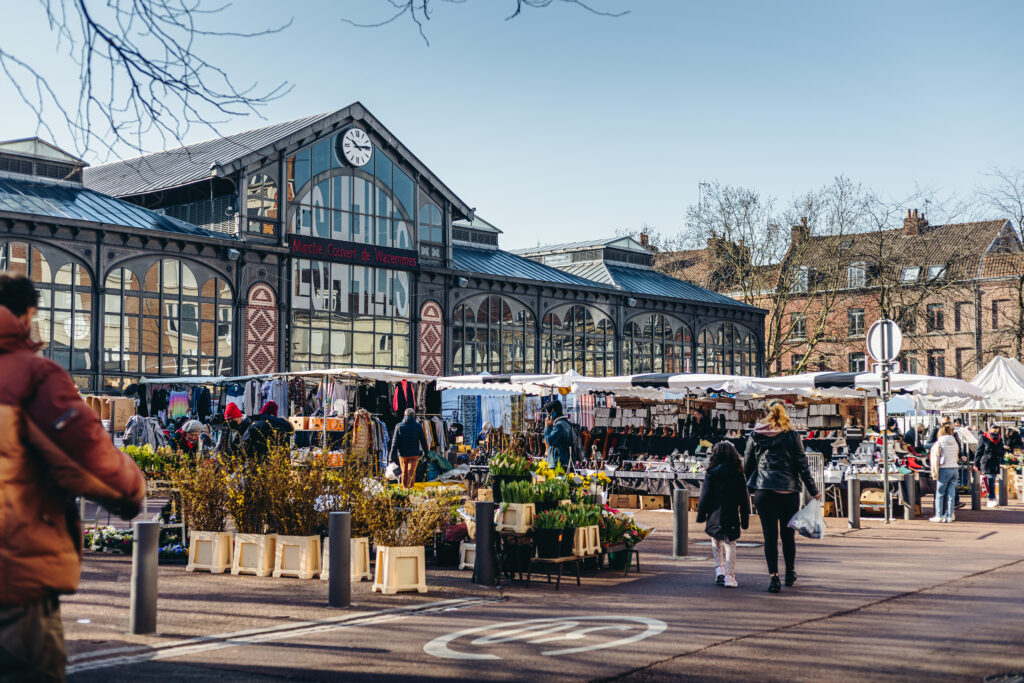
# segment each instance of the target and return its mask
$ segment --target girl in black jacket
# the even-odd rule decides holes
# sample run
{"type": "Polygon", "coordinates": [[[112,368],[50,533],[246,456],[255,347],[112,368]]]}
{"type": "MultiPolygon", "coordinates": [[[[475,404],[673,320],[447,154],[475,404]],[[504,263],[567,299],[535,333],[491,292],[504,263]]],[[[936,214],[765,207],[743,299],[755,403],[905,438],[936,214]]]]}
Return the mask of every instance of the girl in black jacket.
{"type": "Polygon", "coordinates": [[[736,541],[740,536],[740,529],[748,529],[750,508],[740,455],[732,443],[724,441],[715,445],[712,450],[697,509],[697,522],[706,521],[705,531],[711,538],[712,553],[715,561],[716,584],[734,588],[738,586],[735,576],[734,567],[736,551],[736,541]]]}

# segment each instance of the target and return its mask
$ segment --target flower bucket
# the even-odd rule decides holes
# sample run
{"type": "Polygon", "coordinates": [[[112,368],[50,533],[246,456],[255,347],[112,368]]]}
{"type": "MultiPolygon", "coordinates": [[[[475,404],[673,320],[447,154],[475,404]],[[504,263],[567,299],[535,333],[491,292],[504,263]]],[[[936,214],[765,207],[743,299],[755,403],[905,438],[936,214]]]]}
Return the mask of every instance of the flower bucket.
{"type": "Polygon", "coordinates": [[[435,546],[435,561],[439,566],[450,567],[456,566],[459,562],[459,545],[452,543],[440,543],[435,546]]]}
{"type": "Polygon", "coordinates": [[[537,556],[541,558],[554,558],[561,557],[562,537],[564,530],[558,529],[537,529],[534,536],[537,549],[537,556]]]}
{"type": "Polygon", "coordinates": [[[628,550],[612,551],[608,553],[608,564],[610,569],[625,569],[630,557],[630,551],[628,550]]]}
{"type": "Polygon", "coordinates": [[[573,555],[573,547],[576,534],[576,527],[566,527],[562,532],[560,551],[560,557],[569,557],[573,555]]]}
{"type": "Polygon", "coordinates": [[[520,481],[532,481],[532,475],[527,474],[518,476],[508,475],[491,475],[490,479],[493,501],[498,508],[502,502],[501,491],[501,485],[503,482],[520,481]]]}
{"type": "MultiPolygon", "coordinates": [[[[370,564],[370,556],[369,537],[350,538],[350,575],[351,581],[360,581],[373,578],[373,573],[370,564]]],[[[325,581],[329,580],[330,567],[329,536],[323,540],[322,561],[322,569],[320,573],[320,578],[325,581]]]]}
{"type": "Polygon", "coordinates": [[[514,533],[525,533],[532,529],[536,510],[534,503],[520,503],[516,504],[502,504],[496,512],[496,532],[508,531],[514,533]]]}
{"type": "Polygon", "coordinates": [[[476,544],[464,541],[460,545],[460,550],[459,569],[475,569],[475,560],[476,544]]]}

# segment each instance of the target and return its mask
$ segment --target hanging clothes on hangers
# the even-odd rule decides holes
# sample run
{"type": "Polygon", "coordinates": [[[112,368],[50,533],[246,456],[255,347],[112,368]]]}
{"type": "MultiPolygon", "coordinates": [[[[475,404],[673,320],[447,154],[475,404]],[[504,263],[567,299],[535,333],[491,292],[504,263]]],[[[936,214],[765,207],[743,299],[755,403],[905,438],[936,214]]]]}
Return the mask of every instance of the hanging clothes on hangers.
{"type": "Polygon", "coordinates": [[[410,383],[406,380],[402,380],[395,384],[395,389],[393,393],[391,408],[396,415],[403,415],[406,408],[416,408],[417,404],[415,386],[410,383]]]}
{"type": "Polygon", "coordinates": [[[245,385],[244,389],[243,406],[243,413],[247,415],[258,415],[262,407],[261,397],[260,393],[261,389],[261,383],[257,380],[249,380],[245,385]]]}
{"type": "Polygon", "coordinates": [[[177,419],[185,417],[189,414],[189,395],[188,391],[171,391],[169,395],[167,412],[170,419],[177,419]]]}

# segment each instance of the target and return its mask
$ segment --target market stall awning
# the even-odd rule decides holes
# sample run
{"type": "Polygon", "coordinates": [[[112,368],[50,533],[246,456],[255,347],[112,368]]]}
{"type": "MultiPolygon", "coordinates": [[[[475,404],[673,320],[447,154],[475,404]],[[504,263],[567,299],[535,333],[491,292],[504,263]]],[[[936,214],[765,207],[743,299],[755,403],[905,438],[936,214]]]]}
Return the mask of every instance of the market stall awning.
{"type": "MultiPolygon", "coordinates": [[[[664,398],[666,394],[696,392],[719,392],[732,394],[745,392],[752,378],[729,375],[694,373],[645,373],[643,374],[603,377],[587,377],[576,375],[571,382],[571,390],[577,393],[605,393],[657,400],[664,398]]],[[[568,383],[568,378],[563,383],[568,383]]]]}
{"type": "MultiPolygon", "coordinates": [[[[879,396],[881,379],[877,373],[847,373],[818,372],[768,378],[751,379],[750,393],[769,394],[794,394],[811,397],[834,398],[852,398],[868,396],[879,396]]],[[[890,382],[892,394],[912,394],[928,398],[960,398],[979,399],[983,397],[979,389],[970,383],[959,379],[915,374],[893,373],[890,382]]]]}
{"type": "Polygon", "coordinates": [[[168,377],[141,377],[140,383],[192,385],[222,385],[240,383],[256,379],[261,380],[302,376],[319,377],[328,377],[361,381],[374,381],[397,382],[404,380],[415,383],[430,382],[438,378],[432,376],[400,371],[357,367],[341,367],[319,370],[270,373],[239,376],[190,376],[168,377]]]}
{"type": "Polygon", "coordinates": [[[459,390],[525,393],[538,395],[550,393],[551,387],[545,386],[545,382],[556,380],[561,375],[549,374],[518,374],[500,375],[483,373],[477,375],[451,376],[437,378],[437,389],[442,390],[459,390]]]}
{"type": "Polygon", "coordinates": [[[962,412],[1011,412],[1024,410],[1024,365],[1015,359],[997,355],[971,380],[971,384],[977,387],[984,396],[979,400],[969,399],[947,400],[937,404],[942,410],[962,412]]]}

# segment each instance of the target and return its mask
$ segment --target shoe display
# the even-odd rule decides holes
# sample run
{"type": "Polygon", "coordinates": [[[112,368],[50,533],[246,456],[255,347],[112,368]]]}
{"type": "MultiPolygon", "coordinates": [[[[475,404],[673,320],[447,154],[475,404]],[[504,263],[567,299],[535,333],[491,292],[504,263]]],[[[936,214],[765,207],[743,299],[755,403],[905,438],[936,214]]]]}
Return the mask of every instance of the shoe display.
{"type": "Polygon", "coordinates": [[[927,521],[940,523],[946,520],[945,519],[945,518],[941,516],[937,515],[936,515],[932,517],[927,521]]]}
{"type": "Polygon", "coordinates": [[[778,575],[776,574],[771,576],[770,584],[768,590],[769,592],[774,593],[781,593],[781,583],[778,575]]]}
{"type": "Polygon", "coordinates": [[[724,586],[728,588],[735,588],[739,586],[734,576],[725,577],[724,586]]]}
{"type": "Polygon", "coordinates": [[[797,573],[793,570],[787,570],[785,577],[785,586],[789,587],[793,586],[797,579],[797,573]]]}
{"type": "Polygon", "coordinates": [[[722,574],[718,574],[716,577],[715,584],[718,586],[726,585],[725,584],[726,577],[722,574]]]}

